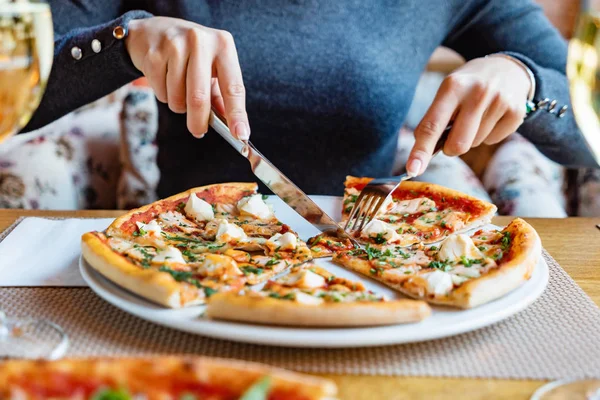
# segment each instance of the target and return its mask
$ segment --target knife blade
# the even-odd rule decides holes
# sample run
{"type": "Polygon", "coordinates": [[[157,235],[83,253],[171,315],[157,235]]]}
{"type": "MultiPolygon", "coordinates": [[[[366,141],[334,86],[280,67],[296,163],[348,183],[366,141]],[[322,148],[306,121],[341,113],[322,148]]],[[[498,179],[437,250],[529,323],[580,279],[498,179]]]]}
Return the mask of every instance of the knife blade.
{"type": "Polygon", "coordinates": [[[210,114],[209,125],[243,156],[249,160],[253,173],[275,194],[302,217],[322,232],[340,239],[349,239],[355,246],[359,246],[355,239],[347,233],[295,184],[258,151],[250,141],[243,141],[236,138],[232,135],[224,118],[213,109],[210,114]]]}

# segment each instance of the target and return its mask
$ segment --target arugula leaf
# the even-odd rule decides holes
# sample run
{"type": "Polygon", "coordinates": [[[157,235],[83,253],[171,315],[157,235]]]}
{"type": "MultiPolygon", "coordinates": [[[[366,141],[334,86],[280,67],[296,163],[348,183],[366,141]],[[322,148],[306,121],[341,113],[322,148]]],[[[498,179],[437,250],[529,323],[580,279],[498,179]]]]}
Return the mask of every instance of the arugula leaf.
{"type": "Polygon", "coordinates": [[[240,268],[244,275],[253,274],[259,275],[263,273],[265,271],[261,268],[253,267],[249,266],[245,266],[240,268]]]}
{"type": "Polygon", "coordinates": [[[503,251],[508,249],[510,247],[511,241],[511,236],[510,232],[506,231],[507,232],[503,232],[503,236],[501,240],[501,247],[503,251]]]}
{"type": "Polygon", "coordinates": [[[204,285],[203,289],[206,297],[208,298],[214,294],[218,292],[218,291],[212,288],[205,286],[204,285]]]}
{"type": "Polygon", "coordinates": [[[138,228],[138,230],[134,232],[133,231],[133,236],[140,237],[138,236],[143,236],[147,234],[147,230],[146,232],[143,228],[138,228]]]}
{"type": "Polygon", "coordinates": [[[265,266],[272,266],[277,264],[281,261],[276,257],[269,260],[265,263],[265,266]]]}
{"type": "Polygon", "coordinates": [[[189,261],[193,262],[196,261],[197,257],[195,253],[191,252],[192,251],[185,249],[187,250],[182,251],[182,255],[188,257],[189,261]]]}
{"type": "Polygon", "coordinates": [[[173,235],[169,234],[166,232],[161,232],[161,233],[165,239],[174,241],[178,241],[195,243],[204,244],[205,242],[201,240],[186,237],[178,235],[173,235]]]}
{"type": "Polygon", "coordinates": [[[468,259],[464,256],[461,256],[460,258],[463,265],[468,268],[472,266],[474,264],[482,264],[484,260],[482,259],[468,259]]]}
{"type": "Polygon", "coordinates": [[[431,261],[428,265],[429,268],[435,268],[443,271],[446,272],[452,269],[451,262],[445,261],[431,261]]]}
{"type": "Polygon", "coordinates": [[[365,251],[367,255],[368,259],[368,260],[372,260],[373,258],[377,258],[381,256],[381,251],[368,245],[365,247],[365,251]]]}
{"type": "Polygon", "coordinates": [[[165,266],[161,266],[158,271],[170,273],[169,274],[178,282],[183,281],[187,281],[193,277],[193,273],[189,271],[177,271],[165,266]]]}
{"type": "Polygon", "coordinates": [[[129,400],[132,398],[127,391],[122,389],[117,390],[111,389],[105,389],[100,391],[93,395],[92,400],[129,400]]]}
{"type": "Polygon", "coordinates": [[[381,244],[386,243],[387,240],[384,235],[386,234],[382,232],[379,233],[377,233],[376,237],[373,238],[374,242],[377,244],[381,244]]]}
{"type": "Polygon", "coordinates": [[[266,376],[261,379],[255,383],[241,396],[239,400],[267,400],[271,383],[271,378],[268,376],[266,376]]]}

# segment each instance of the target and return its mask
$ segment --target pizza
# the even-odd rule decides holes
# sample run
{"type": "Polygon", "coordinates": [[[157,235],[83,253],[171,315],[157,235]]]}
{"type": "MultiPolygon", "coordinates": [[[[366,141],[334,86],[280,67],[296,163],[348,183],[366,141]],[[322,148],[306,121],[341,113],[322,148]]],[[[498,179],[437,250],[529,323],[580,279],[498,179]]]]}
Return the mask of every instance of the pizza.
{"type": "MultiPolygon", "coordinates": [[[[404,181],[384,203],[375,218],[365,224],[357,240],[363,243],[377,246],[391,244],[402,246],[408,246],[417,243],[435,243],[454,233],[463,232],[486,224],[490,222],[497,209],[494,205],[454,190],[433,184],[411,181],[404,181]]],[[[344,226],[361,191],[372,179],[347,176],[345,183],[342,214],[342,226],[344,226]]],[[[335,247],[332,252],[336,251],[335,247]]]]}
{"type": "Polygon", "coordinates": [[[313,264],[306,264],[293,268],[290,273],[275,280],[271,280],[259,291],[247,290],[242,293],[227,292],[217,294],[211,298],[205,314],[211,318],[268,324],[306,326],[349,326],[386,325],[420,321],[429,316],[431,311],[427,303],[410,299],[388,300],[383,296],[366,289],[362,283],[334,275],[324,269],[313,264]]]}
{"type": "Polygon", "coordinates": [[[239,400],[332,400],[336,398],[337,388],[331,380],[295,373],[261,364],[227,359],[200,357],[163,357],[148,358],[96,359],[68,359],[53,361],[12,360],[0,364],[0,399],[15,399],[32,400],[53,398],[64,399],[125,400],[134,399],[239,400]]]}
{"type": "Polygon", "coordinates": [[[474,307],[498,298],[516,288],[529,279],[541,255],[541,242],[535,230],[522,219],[517,218],[502,230],[487,230],[481,229],[470,235],[464,234],[451,234],[438,244],[428,245],[421,243],[406,247],[393,244],[385,244],[378,246],[368,245],[363,249],[359,249],[334,253],[333,261],[347,268],[379,281],[415,299],[421,299],[431,303],[466,308],[474,307]]]}
{"type": "Polygon", "coordinates": [[[290,227],[280,222],[275,216],[272,209],[257,192],[257,185],[253,183],[224,183],[195,188],[129,212],[117,219],[103,232],[89,232],[82,236],[82,252],[85,259],[93,268],[112,281],[141,296],[163,305],[174,308],[205,303],[210,296],[218,292],[239,291],[245,286],[261,283],[291,267],[313,259],[311,251],[290,227]]]}

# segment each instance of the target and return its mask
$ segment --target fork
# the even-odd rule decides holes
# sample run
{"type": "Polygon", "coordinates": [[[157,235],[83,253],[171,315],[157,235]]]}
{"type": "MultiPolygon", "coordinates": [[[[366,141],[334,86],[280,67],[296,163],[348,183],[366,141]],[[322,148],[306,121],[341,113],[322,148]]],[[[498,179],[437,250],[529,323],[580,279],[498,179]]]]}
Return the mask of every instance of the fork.
{"type": "MultiPolygon", "coordinates": [[[[343,229],[351,233],[360,233],[366,223],[375,217],[386,200],[402,182],[413,177],[406,172],[398,176],[383,178],[378,178],[371,181],[363,188],[352,209],[349,217],[343,229]]],[[[436,156],[443,148],[453,124],[449,124],[445,129],[435,146],[432,158],[436,156]]]]}

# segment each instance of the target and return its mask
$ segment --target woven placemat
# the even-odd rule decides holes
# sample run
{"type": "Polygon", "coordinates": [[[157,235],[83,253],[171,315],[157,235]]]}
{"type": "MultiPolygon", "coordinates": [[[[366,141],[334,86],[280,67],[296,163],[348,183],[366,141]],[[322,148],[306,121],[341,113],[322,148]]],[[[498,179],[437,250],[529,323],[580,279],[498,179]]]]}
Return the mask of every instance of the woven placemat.
{"type": "Polygon", "coordinates": [[[464,377],[522,379],[600,378],[600,310],[545,250],[543,256],[551,269],[548,288],[538,300],[525,310],[495,325],[472,332],[444,339],[414,344],[350,349],[303,349],[244,344],[189,334],[156,325],[127,314],[101,299],[88,288],[0,288],[0,307],[10,315],[26,315],[49,319],[63,327],[71,339],[69,356],[179,354],[198,354],[257,361],[299,371],[315,373],[376,375],[464,377]]]}

